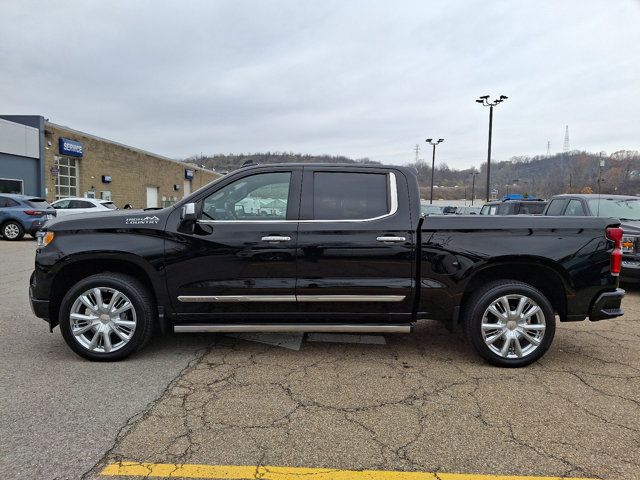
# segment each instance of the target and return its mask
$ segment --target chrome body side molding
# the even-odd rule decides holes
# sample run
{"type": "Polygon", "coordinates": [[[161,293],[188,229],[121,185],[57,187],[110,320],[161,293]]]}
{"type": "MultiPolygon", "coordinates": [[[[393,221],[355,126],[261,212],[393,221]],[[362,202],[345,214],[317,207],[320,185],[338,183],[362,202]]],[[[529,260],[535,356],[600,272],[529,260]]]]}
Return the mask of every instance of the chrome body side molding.
{"type": "Polygon", "coordinates": [[[179,301],[185,303],[221,303],[244,302],[343,302],[401,302],[407,297],[403,295],[296,295],[237,295],[219,296],[178,296],[179,301]]]}
{"type": "Polygon", "coordinates": [[[411,333],[412,324],[301,324],[179,324],[174,326],[174,331],[178,333],[201,332],[224,333],[256,332],[283,333],[305,333],[309,332],[320,333],[411,333]]]}
{"type": "Polygon", "coordinates": [[[401,302],[407,297],[403,295],[297,295],[297,301],[300,302],[401,302]]]}
{"type": "Polygon", "coordinates": [[[295,302],[296,298],[295,295],[230,295],[228,296],[178,296],[178,301],[185,303],[222,303],[245,302],[295,302]]]}

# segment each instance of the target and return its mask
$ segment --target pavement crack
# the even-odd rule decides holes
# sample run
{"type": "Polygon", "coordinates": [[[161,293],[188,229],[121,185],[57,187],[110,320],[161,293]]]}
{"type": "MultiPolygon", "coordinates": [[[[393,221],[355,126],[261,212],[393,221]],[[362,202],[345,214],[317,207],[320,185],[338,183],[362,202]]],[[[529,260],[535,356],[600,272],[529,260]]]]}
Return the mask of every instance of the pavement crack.
{"type": "MultiPolygon", "coordinates": [[[[194,358],[171,380],[163,390],[158,397],[145,406],[145,408],[129,417],[117,432],[110,448],[106,451],[102,457],[93,467],[82,474],[80,480],[87,480],[89,476],[97,473],[105,467],[109,461],[123,462],[123,459],[117,458],[112,458],[113,453],[118,444],[135,425],[145,420],[150,414],[152,410],[178,382],[180,378],[195,367],[207,354],[214,346],[215,346],[215,342],[208,346],[196,351],[194,358]]],[[[149,475],[152,473],[150,469],[149,475]]]]}

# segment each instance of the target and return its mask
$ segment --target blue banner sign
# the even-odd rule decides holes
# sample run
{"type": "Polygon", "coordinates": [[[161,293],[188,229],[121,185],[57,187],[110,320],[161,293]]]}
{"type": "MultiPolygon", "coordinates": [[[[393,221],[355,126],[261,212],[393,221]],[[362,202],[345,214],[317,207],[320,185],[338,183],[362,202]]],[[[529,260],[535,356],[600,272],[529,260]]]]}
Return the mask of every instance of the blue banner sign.
{"type": "Polygon", "coordinates": [[[76,157],[83,157],[83,146],[81,142],[61,137],[59,139],[59,153],[63,155],[71,156],[76,157]]]}
{"type": "Polygon", "coordinates": [[[194,177],[194,170],[189,169],[185,169],[185,179],[188,180],[192,180],[194,177]]]}

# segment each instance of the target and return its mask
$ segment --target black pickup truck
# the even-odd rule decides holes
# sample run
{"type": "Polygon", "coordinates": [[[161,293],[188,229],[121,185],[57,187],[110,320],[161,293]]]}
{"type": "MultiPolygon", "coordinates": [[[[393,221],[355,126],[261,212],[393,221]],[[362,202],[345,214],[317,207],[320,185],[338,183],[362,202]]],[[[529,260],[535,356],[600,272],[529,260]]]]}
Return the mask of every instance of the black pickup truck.
{"type": "Polygon", "coordinates": [[[622,232],[616,219],[503,216],[421,216],[417,176],[411,168],[391,166],[290,164],[248,166],[214,181],[173,206],[159,210],[113,212],[54,219],[40,234],[34,272],[30,281],[30,300],[35,315],[48,320],[51,330],[58,324],[65,340],[76,353],[91,360],[120,360],[145,345],[155,328],[163,332],[410,332],[416,321],[427,318],[442,321],[451,329],[461,326],[465,336],[483,358],[498,366],[519,367],[538,360],[551,345],[557,321],[601,320],[622,315],[621,301],[625,291],[618,288],[622,232]]]}

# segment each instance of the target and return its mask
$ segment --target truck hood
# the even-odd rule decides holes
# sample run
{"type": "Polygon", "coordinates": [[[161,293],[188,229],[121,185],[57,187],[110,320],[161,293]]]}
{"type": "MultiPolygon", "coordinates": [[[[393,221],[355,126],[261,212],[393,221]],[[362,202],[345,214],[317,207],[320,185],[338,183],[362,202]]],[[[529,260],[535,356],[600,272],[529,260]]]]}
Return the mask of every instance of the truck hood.
{"type": "Polygon", "coordinates": [[[108,229],[137,229],[144,228],[153,229],[164,228],[167,217],[173,208],[166,208],[155,210],[129,210],[105,211],[93,213],[70,215],[56,218],[49,221],[45,226],[45,230],[54,231],[85,230],[108,229]]]}
{"type": "Polygon", "coordinates": [[[625,234],[638,235],[640,235],[640,221],[622,221],[621,224],[622,229],[625,234]]]}

